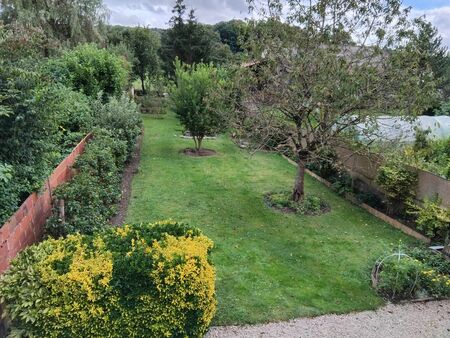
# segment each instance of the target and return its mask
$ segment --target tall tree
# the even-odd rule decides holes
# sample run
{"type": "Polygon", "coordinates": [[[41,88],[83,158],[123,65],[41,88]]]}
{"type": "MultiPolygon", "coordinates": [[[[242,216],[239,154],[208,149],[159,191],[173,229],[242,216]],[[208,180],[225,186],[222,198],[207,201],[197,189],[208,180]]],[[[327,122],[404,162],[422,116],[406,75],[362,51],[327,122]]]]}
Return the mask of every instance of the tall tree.
{"type": "Polygon", "coordinates": [[[211,30],[198,22],[193,9],[186,13],[186,7],[183,0],[177,0],[172,11],[173,15],[170,21],[171,28],[162,35],[161,42],[161,57],[164,63],[164,70],[170,74],[174,74],[174,62],[177,57],[184,63],[189,64],[204,62],[209,62],[215,40],[219,36],[209,34],[208,29],[211,30]]]}
{"type": "Polygon", "coordinates": [[[160,46],[160,39],[158,35],[149,29],[144,27],[136,27],[125,32],[126,41],[134,55],[133,68],[134,74],[140,78],[143,92],[146,93],[145,80],[147,76],[157,75],[159,67],[159,57],[158,53],[160,46]]]}
{"type": "MultiPolygon", "coordinates": [[[[298,162],[298,171],[292,193],[293,201],[301,201],[304,197],[304,182],[305,168],[321,151],[346,140],[353,135],[352,131],[361,123],[374,123],[379,113],[413,116],[429,105],[429,99],[435,92],[432,72],[424,72],[417,67],[420,57],[411,20],[408,19],[408,9],[403,9],[399,0],[350,1],[346,0],[313,0],[306,2],[294,0],[267,0],[267,6],[259,7],[259,16],[265,18],[263,25],[258,24],[250,35],[248,45],[250,59],[239,80],[242,84],[241,103],[238,126],[245,130],[250,139],[257,138],[261,143],[281,136],[280,142],[290,147],[298,162]]],[[[249,0],[250,7],[255,8],[256,1],[249,0]]]]}
{"type": "Polygon", "coordinates": [[[80,0],[76,1],[66,0],[57,1],[53,0],[1,0],[1,19],[7,24],[18,22],[23,24],[41,28],[48,38],[73,46],[82,42],[97,42],[103,40],[102,33],[107,16],[107,10],[102,0],[80,0]]]}
{"type": "Polygon", "coordinates": [[[240,20],[232,20],[225,22],[220,22],[214,25],[214,30],[218,32],[220,36],[221,42],[228,45],[233,53],[243,52],[243,50],[241,47],[241,42],[240,40],[245,30],[245,23],[240,20]]]}
{"type": "MultiPolygon", "coordinates": [[[[422,17],[414,19],[414,22],[417,28],[418,33],[415,37],[415,42],[420,52],[419,64],[418,65],[425,75],[427,71],[427,67],[431,69],[437,82],[437,88],[441,95],[441,99],[448,99],[450,96],[450,92],[448,91],[450,84],[450,78],[447,77],[448,66],[447,51],[447,47],[442,44],[442,38],[436,28],[422,17]]],[[[439,103],[439,97],[434,104],[434,109],[439,103]]]]}

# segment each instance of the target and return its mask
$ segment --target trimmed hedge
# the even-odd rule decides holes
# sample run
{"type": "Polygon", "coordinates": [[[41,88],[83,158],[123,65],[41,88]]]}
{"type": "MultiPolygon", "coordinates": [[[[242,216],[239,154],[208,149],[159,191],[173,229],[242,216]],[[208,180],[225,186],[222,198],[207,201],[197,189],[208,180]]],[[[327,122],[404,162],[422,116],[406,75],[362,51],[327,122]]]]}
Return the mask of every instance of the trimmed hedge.
{"type": "Polygon", "coordinates": [[[215,312],[215,271],[209,260],[209,253],[213,246],[212,242],[197,229],[174,221],[164,221],[151,224],[127,225],[120,228],[112,228],[93,236],[71,235],[64,239],[50,239],[24,250],[12,263],[10,269],[0,278],[0,292],[5,308],[5,315],[11,321],[11,336],[44,337],[200,337],[205,333],[215,312]]]}

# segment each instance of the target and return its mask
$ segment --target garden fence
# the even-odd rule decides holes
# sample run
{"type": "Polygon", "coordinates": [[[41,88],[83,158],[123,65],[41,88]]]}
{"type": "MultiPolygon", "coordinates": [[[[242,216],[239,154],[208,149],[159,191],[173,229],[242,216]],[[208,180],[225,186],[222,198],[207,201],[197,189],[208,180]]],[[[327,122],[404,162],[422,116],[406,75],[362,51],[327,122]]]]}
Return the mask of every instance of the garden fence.
{"type": "MultiPolygon", "coordinates": [[[[349,172],[353,179],[360,180],[373,192],[378,192],[382,193],[382,189],[375,183],[378,169],[382,162],[379,156],[375,155],[365,155],[354,153],[352,150],[342,147],[336,149],[338,157],[349,172]]],[[[432,173],[418,168],[413,168],[418,174],[418,182],[416,190],[416,200],[422,200],[426,197],[431,198],[438,195],[441,200],[442,205],[446,207],[450,207],[450,181],[432,173]]]]}

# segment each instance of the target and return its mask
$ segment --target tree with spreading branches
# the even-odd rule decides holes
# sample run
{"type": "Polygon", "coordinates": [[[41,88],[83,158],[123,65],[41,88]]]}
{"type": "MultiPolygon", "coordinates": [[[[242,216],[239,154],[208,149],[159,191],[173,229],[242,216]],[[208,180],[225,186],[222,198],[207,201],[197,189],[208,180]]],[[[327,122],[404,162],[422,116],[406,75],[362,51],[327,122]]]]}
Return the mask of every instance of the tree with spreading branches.
{"type": "Polygon", "coordinates": [[[409,17],[409,9],[404,9],[400,0],[312,0],[308,1],[286,0],[268,0],[263,7],[253,0],[248,0],[251,11],[257,11],[261,20],[249,23],[251,30],[245,46],[250,59],[241,68],[237,81],[240,89],[236,126],[247,139],[259,146],[275,143],[276,148],[290,149],[298,164],[298,169],[291,198],[298,203],[305,197],[304,180],[306,165],[317,158],[325,150],[354,138],[356,128],[362,124],[370,127],[365,130],[375,130],[377,117],[382,114],[412,117],[427,108],[436,92],[431,66],[419,67],[420,51],[417,45],[417,27],[409,17]]]}

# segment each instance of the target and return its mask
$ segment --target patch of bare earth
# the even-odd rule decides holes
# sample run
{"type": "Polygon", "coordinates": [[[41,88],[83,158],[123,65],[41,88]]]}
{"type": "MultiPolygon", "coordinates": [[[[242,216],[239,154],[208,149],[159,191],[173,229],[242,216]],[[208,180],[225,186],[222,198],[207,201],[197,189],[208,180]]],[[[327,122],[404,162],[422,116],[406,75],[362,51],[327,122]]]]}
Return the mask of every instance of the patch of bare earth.
{"type": "Polygon", "coordinates": [[[212,327],[204,338],[251,338],[255,337],[274,338],[286,338],[296,337],[307,338],[311,337],[348,338],[407,338],[450,337],[450,300],[443,301],[418,302],[403,304],[390,304],[376,311],[367,311],[342,315],[327,315],[310,318],[301,318],[284,322],[255,325],[241,326],[212,327]]]}
{"type": "Polygon", "coordinates": [[[140,160],[140,152],[142,144],[144,131],[143,129],[138,138],[132,155],[130,160],[126,166],[123,173],[122,177],[121,190],[121,199],[118,205],[118,211],[115,217],[111,219],[111,224],[114,226],[119,226],[123,224],[125,220],[129,203],[131,196],[131,190],[132,180],[134,176],[138,171],[139,164],[140,160]]]}
{"type": "Polygon", "coordinates": [[[216,151],[209,149],[204,149],[196,150],[192,148],[186,148],[181,152],[187,156],[198,157],[213,156],[217,154],[216,151]]]}

